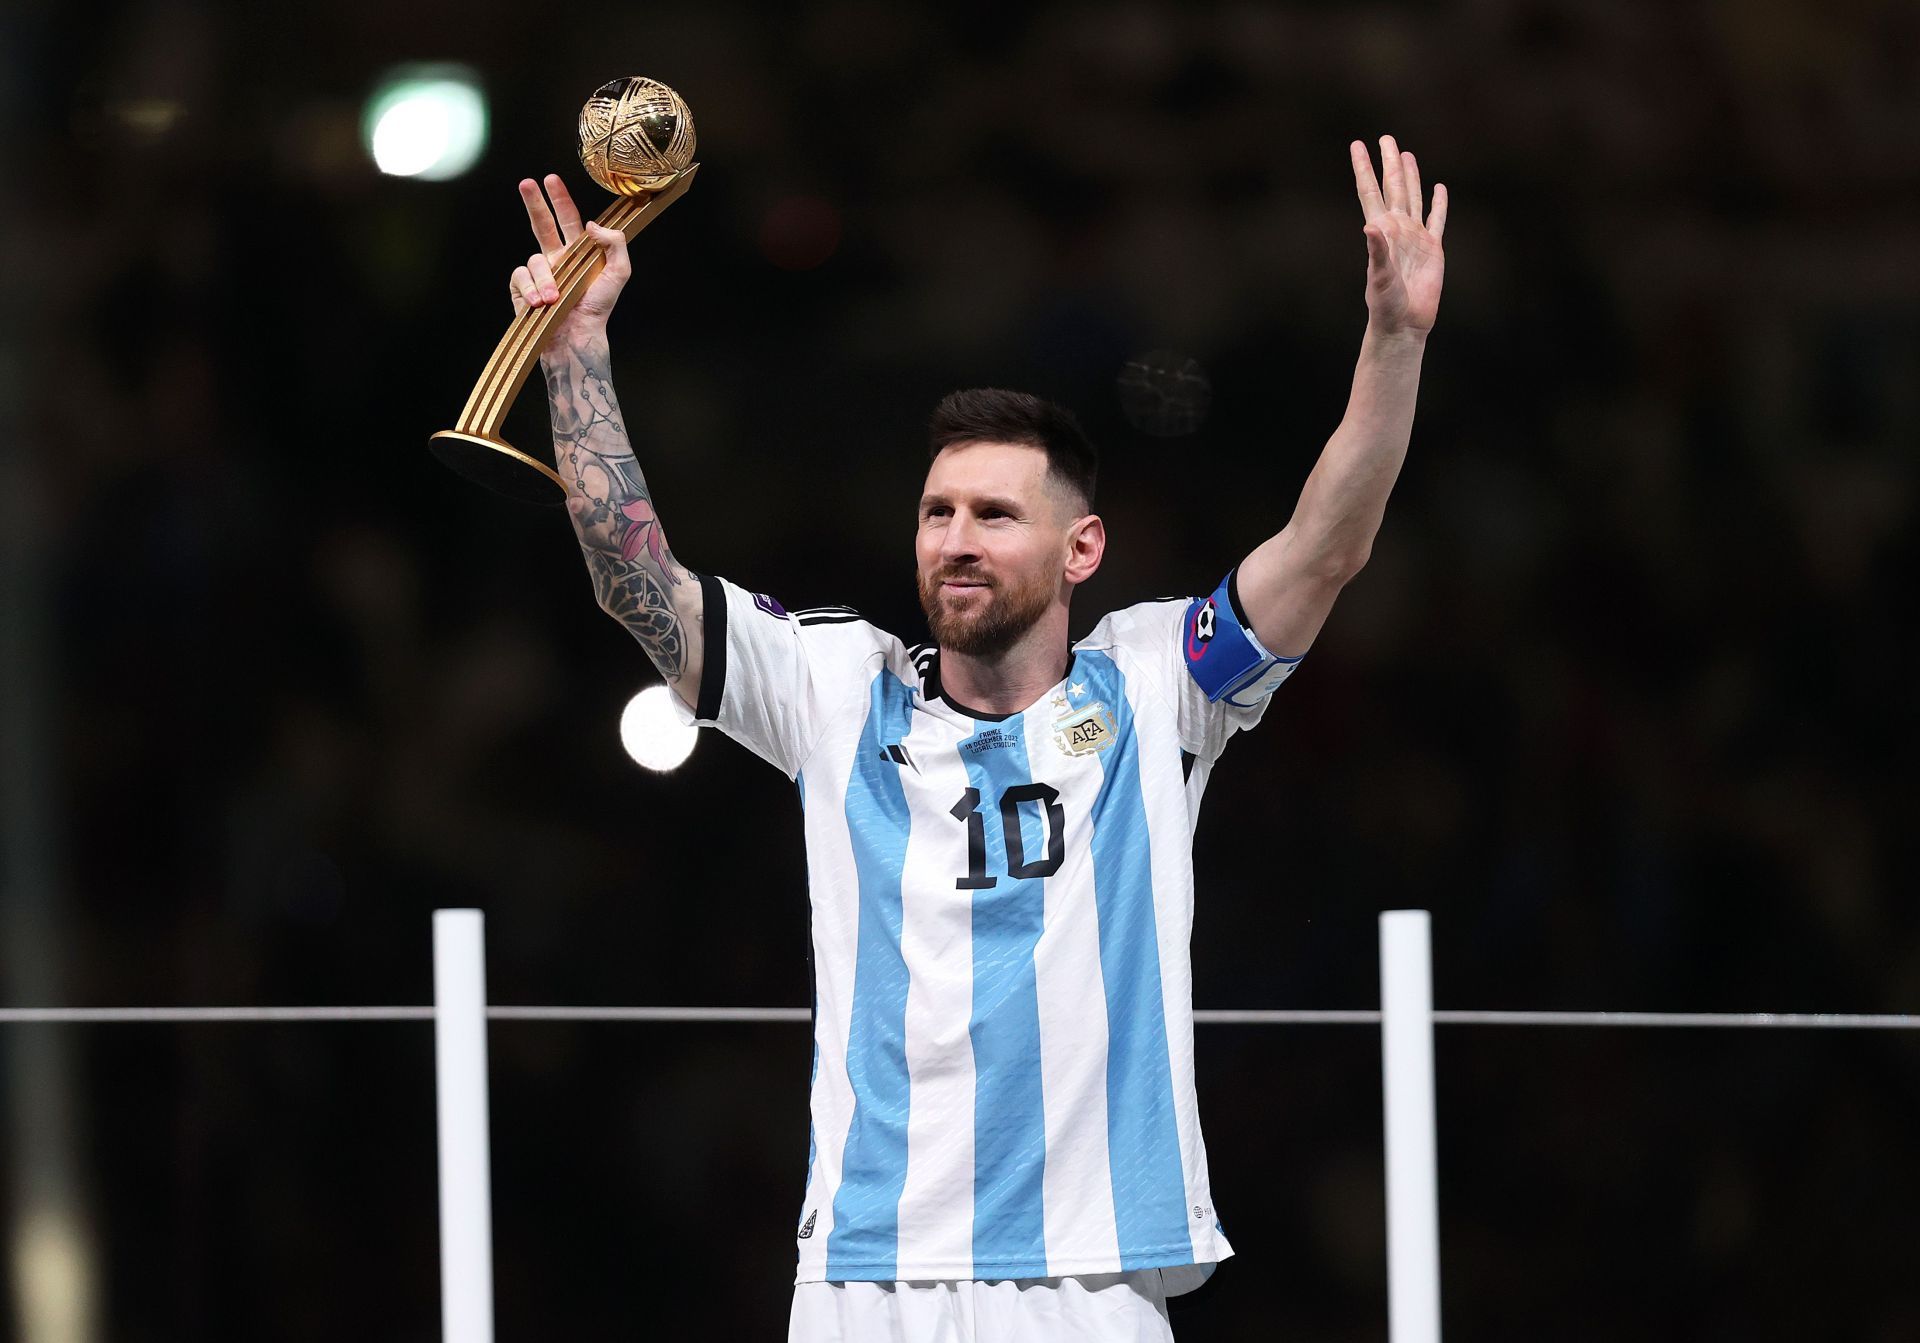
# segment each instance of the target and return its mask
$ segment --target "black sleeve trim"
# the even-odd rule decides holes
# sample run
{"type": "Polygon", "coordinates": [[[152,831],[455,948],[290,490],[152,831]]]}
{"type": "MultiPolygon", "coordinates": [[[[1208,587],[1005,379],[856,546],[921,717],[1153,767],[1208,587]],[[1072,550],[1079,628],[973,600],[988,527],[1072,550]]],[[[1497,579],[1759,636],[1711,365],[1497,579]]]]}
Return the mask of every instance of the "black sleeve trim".
{"type": "Polygon", "coordinates": [[[1237,566],[1229,572],[1226,582],[1228,603],[1233,617],[1243,630],[1251,631],[1251,627],[1244,616],[1237,588],[1237,566]]]}
{"type": "Polygon", "coordinates": [[[727,648],[727,599],[724,585],[717,577],[701,574],[699,578],[703,601],[703,661],[696,715],[701,721],[717,720],[720,712],[725,681],[727,648]]]}

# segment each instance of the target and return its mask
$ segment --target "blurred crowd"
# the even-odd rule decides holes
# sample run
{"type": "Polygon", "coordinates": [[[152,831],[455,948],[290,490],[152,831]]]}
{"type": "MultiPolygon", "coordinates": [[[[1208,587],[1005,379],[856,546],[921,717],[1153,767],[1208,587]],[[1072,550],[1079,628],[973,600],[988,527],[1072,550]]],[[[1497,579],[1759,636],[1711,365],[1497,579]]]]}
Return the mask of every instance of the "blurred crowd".
{"type": "MultiPolygon", "coordinates": [[[[513,184],[552,169],[597,201],[572,155],[573,116],[598,83],[636,72],[672,83],[695,109],[703,170],[692,191],[642,237],[611,335],[621,402],[678,556],[796,605],[849,602],[914,642],[910,528],[932,403],[957,385],[1018,385],[1074,406],[1102,448],[1108,563],[1077,601],[1077,633],[1116,605],[1211,586],[1281,524],[1342,409],[1363,324],[1365,252],[1345,146],[1392,132],[1451,193],[1447,282],[1408,463],[1372,559],[1259,729],[1228,749],[1200,824],[1196,989],[1201,1006],[1368,1006],[1376,910],[1432,908],[1441,1006],[1920,1011],[1911,577],[1920,410],[1920,9],[1895,3],[1044,4],[628,7],[557,16],[359,3],[293,13],[167,0],[82,13],[39,0],[0,18],[6,198],[0,205],[0,395],[7,563],[10,1004],[29,981],[74,1004],[425,1002],[431,908],[485,907],[496,1001],[804,1003],[806,915],[797,805],[781,777],[714,735],[677,774],[645,774],[620,751],[618,711],[653,672],[594,603],[563,513],[500,502],[441,469],[422,448],[457,412],[509,314],[504,280],[532,247],[513,184]],[[492,147],[468,177],[436,184],[379,177],[359,150],[360,101],[386,66],[431,58],[479,70],[493,104],[492,147]],[[1147,357],[1190,361],[1212,393],[1197,429],[1174,435],[1121,399],[1122,372],[1147,357]]],[[[1451,1320],[1478,1338],[1913,1338],[1920,1312],[1890,1246],[1912,1234],[1920,1054],[1906,1038],[1682,1041],[1442,1036],[1442,1197],[1451,1320]]],[[[432,1334],[434,1237],[426,1038],[71,1035],[107,1338],[335,1336],[350,1245],[394,1224],[373,1300],[400,1338],[432,1334]]],[[[804,1035],[514,1030],[496,1034],[503,1320],[630,1328],[669,1280],[741,1291],[741,1338],[778,1326],[804,1154],[804,1035]],[[710,1229],[668,1235],[690,1204],[710,1229]]],[[[1200,1081],[1226,1223],[1250,1263],[1196,1308],[1198,1336],[1242,1337],[1256,1319],[1331,1340],[1380,1337],[1379,1077],[1371,1040],[1238,1031],[1203,1038],[1200,1081]]],[[[540,452],[545,407],[528,392],[507,436],[540,452]]]]}

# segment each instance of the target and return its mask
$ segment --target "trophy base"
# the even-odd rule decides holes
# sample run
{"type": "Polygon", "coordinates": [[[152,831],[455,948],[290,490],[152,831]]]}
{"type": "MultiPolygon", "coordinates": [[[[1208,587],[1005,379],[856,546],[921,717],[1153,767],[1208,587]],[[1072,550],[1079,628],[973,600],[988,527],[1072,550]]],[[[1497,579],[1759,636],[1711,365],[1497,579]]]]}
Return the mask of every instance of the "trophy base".
{"type": "Polygon", "coordinates": [[[501,441],[446,429],[430,436],[428,447],[441,462],[457,473],[504,496],[524,502],[553,505],[564,501],[565,484],[553,469],[501,441]]]}

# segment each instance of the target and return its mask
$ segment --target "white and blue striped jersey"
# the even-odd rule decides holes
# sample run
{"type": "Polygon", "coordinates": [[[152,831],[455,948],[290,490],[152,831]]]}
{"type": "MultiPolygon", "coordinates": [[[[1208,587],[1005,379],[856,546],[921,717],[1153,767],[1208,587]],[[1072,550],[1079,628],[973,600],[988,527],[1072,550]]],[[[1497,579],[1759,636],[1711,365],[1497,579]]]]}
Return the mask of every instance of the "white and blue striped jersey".
{"type": "Polygon", "coordinates": [[[721,579],[704,578],[707,640],[697,721],[713,725],[795,778],[803,796],[815,986],[809,1170],[798,1226],[798,1281],[1029,1278],[1212,1264],[1232,1254],[1214,1210],[1195,1102],[1189,957],[1193,825],[1212,764],[1233,732],[1251,726],[1296,661],[1268,656],[1234,613],[1230,578],[1213,597],[1147,602],[1111,614],[1073,648],[1066,677],[1023,713],[989,716],[942,696],[937,650],[909,648],[845,608],[793,613],[721,579]]]}

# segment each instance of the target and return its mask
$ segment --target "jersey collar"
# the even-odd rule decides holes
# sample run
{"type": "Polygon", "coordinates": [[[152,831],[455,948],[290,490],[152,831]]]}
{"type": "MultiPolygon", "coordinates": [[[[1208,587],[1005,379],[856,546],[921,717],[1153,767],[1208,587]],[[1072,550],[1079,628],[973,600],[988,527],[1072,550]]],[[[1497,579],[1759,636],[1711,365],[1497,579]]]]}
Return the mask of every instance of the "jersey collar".
{"type": "Polygon", "coordinates": [[[929,706],[939,703],[954,713],[972,720],[988,722],[1001,722],[1020,715],[1046,700],[1058,690],[1060,686],[1073,680],[1077,668],[1079,653],[1077,648],[1070,647],[1068,667],[1062,679],[1046,689],[1034,702],[1022,710],[1000,713],[994,713],[973,708],[960,702],[944,691],[939,674],[940,668],[939,649],[932,649],[921,665],[921,695],[929,706]]]}

